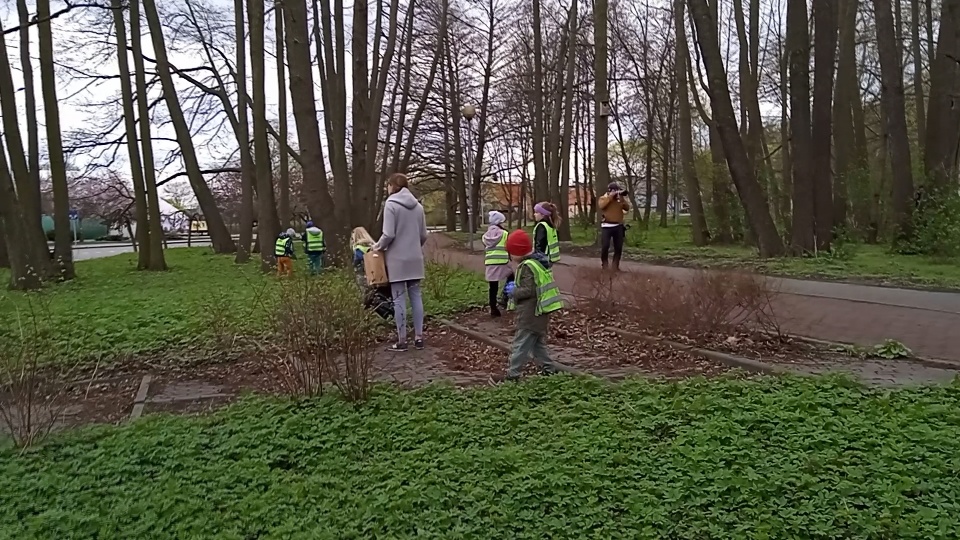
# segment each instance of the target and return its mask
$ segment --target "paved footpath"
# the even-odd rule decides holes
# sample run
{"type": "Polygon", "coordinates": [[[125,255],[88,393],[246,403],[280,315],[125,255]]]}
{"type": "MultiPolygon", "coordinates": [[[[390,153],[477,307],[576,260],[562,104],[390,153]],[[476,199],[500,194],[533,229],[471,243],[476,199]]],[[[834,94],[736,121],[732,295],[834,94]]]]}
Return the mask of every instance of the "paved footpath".
{"type": "MultiPolygon", "coordinates": [[[[879,287],[769,277],[771,284],[781,292],[774,306],[784,332],[833,341],[847,342],[870,346],[892,339],[900,341],[921,356],[960,361],[960,294],[879,287]]],[[[433,258],[479,271],[483,269],[482,253],[472,254],[452,247],[452,240],[443,235],[430,235],[428,251],[433,258]]],[[[599,260],[564,255],[563,260],[555,268],[554,275],[562,291],[574,292],[576,267],[599,267],[599,260]]],[[[690,276],[696,271],[688,268],[657,266],[624,261],[621,266],[626,270],[649,273],[665,273],[680,280],[690,276]]]]}

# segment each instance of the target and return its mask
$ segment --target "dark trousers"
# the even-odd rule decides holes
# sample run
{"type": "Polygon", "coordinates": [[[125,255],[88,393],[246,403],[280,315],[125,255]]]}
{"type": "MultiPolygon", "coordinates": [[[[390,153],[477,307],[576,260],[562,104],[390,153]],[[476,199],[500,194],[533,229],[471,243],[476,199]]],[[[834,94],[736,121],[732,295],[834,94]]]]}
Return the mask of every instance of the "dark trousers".
{"type": "Polygon", "coordinates": [[[308,264],[309,270],[312,275],[318,274],[321,272],[323,264],[323,258],[324,252],[307,252],[308,264]]]}
{"type": "Polygon", "coordinates": [[[496,310],[498,303],[499,281],[488,281],[489,289],[489,306],[492,310],[496,310]]]}
{"type": "Polygon", "coordinates": [[[613,259],[614,267],[618,269],[622,254],[625,235],[625,228],[622,224],[614,227],[601,227],[601,239],[602,243],[601,254],[601,260],[604,268],[608,267],[609,252],[612,243],[614,252],[613,259]]]}

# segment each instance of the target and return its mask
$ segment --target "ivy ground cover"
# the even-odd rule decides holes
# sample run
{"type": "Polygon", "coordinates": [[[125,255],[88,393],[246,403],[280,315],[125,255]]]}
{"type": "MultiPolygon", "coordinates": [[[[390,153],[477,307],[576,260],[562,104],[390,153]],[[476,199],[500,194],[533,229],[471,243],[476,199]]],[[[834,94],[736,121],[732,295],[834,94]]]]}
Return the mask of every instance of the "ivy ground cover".
{"type": "Polygon", "coordinates": [[[0,538],[229,538],[500,538],[523,539],[562,538],[955,538],[960,524],[960,388],[887,391],[867,390],[838,379],[691,380],[672,384],[635,381],[616,384],[559,376],[465,392],[435,386],[412,392],[381,388],[370,402],[357,408],[331,397],[305,402],[249,399],[209,417],[149,417],[123,428],[95,428],[62,436],[23,456],[0,449],[0,538]]]}

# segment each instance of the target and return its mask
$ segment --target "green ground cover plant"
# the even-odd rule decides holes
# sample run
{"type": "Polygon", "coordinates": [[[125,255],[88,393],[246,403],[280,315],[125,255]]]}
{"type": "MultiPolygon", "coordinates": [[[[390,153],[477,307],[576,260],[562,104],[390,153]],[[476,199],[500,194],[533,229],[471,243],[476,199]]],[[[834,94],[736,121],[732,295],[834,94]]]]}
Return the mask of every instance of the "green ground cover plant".
{"type": "Polygon", "coordinates": [[[366,405],[355,407],[332,397],[304,401],[249,399],[208,417],[154,416],[124,427],[98,427],[61,435],[22,455],[0,449],[0,538],[45,538],[312,538],[509,538],[514,539],[717,538],[955,538],[960,521],[960,387],[870,391],[843,379],[785,378],[694,380],[670,383],[634,380],[614,385],[597,380],[558,376],[470,391],[434,386],[411,392],[379,387],[366,405]]]}
{"type": "MultiPolygon", "coordinates": [[[[180,356],[217,347],[218,335],[227,331],[253,337],[266,331],[267,304],[278,297],[279,281],[273,274],[261,274],[258,264],[235,265],[231,257],[214,255],[208,248],[176,248],[166,252],[170,272],[136,272],[134,254],[77,262],[77,280],[48,287],[39,293],[23,293],[0,290],[0,340],[18,340],[24,325],[41,325],[50,341],[49,360],[66,359],[72,362],[100,359],[106,361],[140,355],[170,354],[180,356]]],[[[438,298],[431,296],[430,275],[425,286],[425,307],[429,315],[441,316],[483,303],[485,291],[483,280],[474,274],[457,269],[438,266],[433,268],[455,293],[438,298]]],[[[297,260],[298,279],[304,279],[306,272],[304,260],[297,260]]],[[[0,282],[8,279],[0,269],[0,282]]]]}
{"type": "MultiPolygon", "coordinates": [[[[647,231],[638,221],[633,223],[626,237],[625,258],[640,261],[669,265],[714,268],[740,268],[763,274],[837,281],[857,281],[926,288],[960,289],[960,257],[908,255],[894,252],[887,245],[871,245],[849,242],[837,242],[835,252],[822,254],[817,257],[760,259],[755,248],[743,245],[712,245],[704,247],[693,246],[689,221],[683,218],[662,229],[654,223],[647,231]]],[[[571,223],[572,243],[577,246],[591,246],[595,241],[597,233],[595,228],[571,223]]],[[[461,233],[451,233],[458,240],[466,240],[466,235],[461,233]]]]}

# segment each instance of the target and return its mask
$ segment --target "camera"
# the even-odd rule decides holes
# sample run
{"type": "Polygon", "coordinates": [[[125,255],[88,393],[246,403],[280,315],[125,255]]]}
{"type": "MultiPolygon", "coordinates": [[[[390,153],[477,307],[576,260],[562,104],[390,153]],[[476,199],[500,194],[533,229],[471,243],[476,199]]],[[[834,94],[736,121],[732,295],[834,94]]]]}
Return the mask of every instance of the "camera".
{"type": "Polygon", "coordinates": [[[613,192],[613,195],[618,198],[623,197],[629,196],[629,192],[626,190],[619,190],[613,192]]]}

